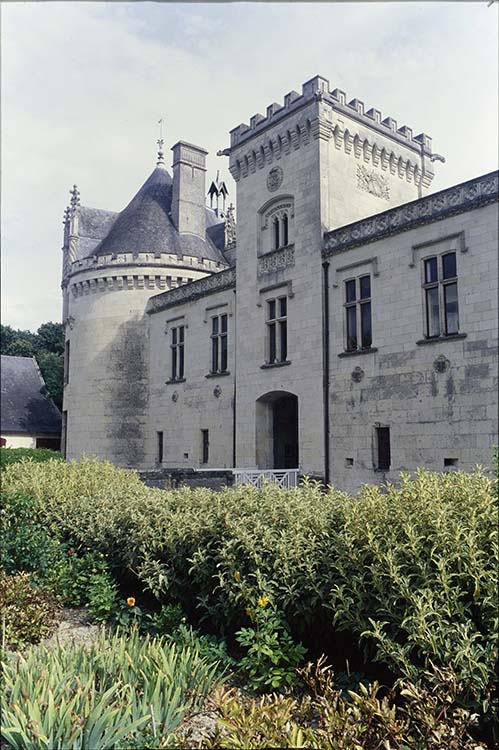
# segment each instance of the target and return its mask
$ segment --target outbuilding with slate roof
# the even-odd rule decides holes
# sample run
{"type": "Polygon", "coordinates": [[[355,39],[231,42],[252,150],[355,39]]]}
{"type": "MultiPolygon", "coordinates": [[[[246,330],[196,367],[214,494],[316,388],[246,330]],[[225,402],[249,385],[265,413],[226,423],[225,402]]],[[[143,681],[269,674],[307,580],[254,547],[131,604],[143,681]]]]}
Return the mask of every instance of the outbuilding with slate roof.
{"type": "Polygon", "coordinates": [[[6,447],[49,448],[56,450],[60,449],[61,425],[61,413],[47,393],[45,384],[35,358],[1,355],[1,420],[0,424],[1,444],[6,447]]]}

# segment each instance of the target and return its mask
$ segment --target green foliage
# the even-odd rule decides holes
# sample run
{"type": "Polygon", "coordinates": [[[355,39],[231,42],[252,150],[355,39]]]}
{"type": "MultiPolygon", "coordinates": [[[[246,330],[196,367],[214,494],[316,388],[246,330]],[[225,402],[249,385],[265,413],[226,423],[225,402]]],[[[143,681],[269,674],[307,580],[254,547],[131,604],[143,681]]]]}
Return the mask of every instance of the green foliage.
{"type": "Polygon", "coordinates": [[[212,688],[218,673],[218,666],[201,658],[195,649],[178,647],[161,639],[141,638],[135,630],[128,638],[119,633],[109,638],[103,631],[98,641],[90,646],[57,646],[52,650],[42,647],[8,659],[4,666],[3,681],[1,737],[15,750],[88,750],[120,748],[141,747],[155,748],[166,747],[173,732],[188,712],[198,710],[212,688]]]}
{"type": "Polygon", "coordinates": [[[49,393],[60,409],[62,407],[63,375],[64,327],[61,323],[47,322],[41,325],[35,334],[29,331],[15,330],[11,326],[0,325],[0,354],[5,355],[28,357],[35,356],[49,393]]]}
{"type": "Polygon", "coordinates": [[[51,592],[47,588],[33,586],[30,577],[26,572],[11,577],[0,570],[0,611],[2,622],[2,639],[8,646],[21,646],[27,643],[36,643],[49,634],[55,625],[55,617],[57,609],[57,603],[51,592]]]}
{"type": "Polygon", "coordinates": [[[432,689],[423,689],[407,682],[400,691],[384,694],[377,682],[370,686],[360,685],[358,692],[351,691],[347,700],[335,686],[332,673],[320,662],[316,666],[310,665],[302,672],[312,691],[300,699],[278,695],[267,695],[258,700],[244,700],[233,690],[219,690],[216,695],[216,702],[222,727],[205,746],[213,748],[237,748],[250,750],[269,747],[290,748],[304,747],[322,750],[449,750],[486,750],[469,733],[477,718],[456,706],[460,685],[451,670],[433,672],[431,677],[432,689]]]}
{"type": "Polygon", "coordinates": [[[45,580],[59,552],[59,545],[49,533],[42,519],[38,505],[34,500],[22,494],[14,492],[1,493],[0,533],[1,543],[1,564],[6,573],[11,575],[22,572],[29,572],[39,581],[45,580]]]}
{"type": "Polygon", "coordinates": [[[45,448],[10,448],[0,447],[0,469],[10,464],[27,460],[38,463],[53,460],[63,461],[62,456],[60,452],[45,448]]]}
{"type": "Polygon", "coordinates": [[[396,676],[424,684],[431,662],[439,667],[453,666],[463,687],[460,697],[464,704],[490,716],[497,655],[497,498],[493,479],[478,470],[474,474],[420,472],[412,479],[404,477],[399,486],[365,487],[356,499],[332,489],[325,494],[312,482],[291,491],[281,491],[270,485],[260,489],[244,486],[217,493],[206,489],[169,491],[145,488],[134,473],[118,471],[108,464],[85,460],[80,464],[10,465],[4,473],[4,488],[36,498],[48,524],[56,523],[63,533],[73,536],[80,544],[108,555],[113,564],[133,572],[163,602],[178,602],[189,617],[195,609],[222,633],[234,632],[247,624],[245,610],[265,591],[296,642],[308,632],[318,641],[322,629],[342,629],[363,643],[367,658],[375,658],[388,665],[396,676]]]}
{"type": "Polygon", "coordinates": [[[306,652],[304,647],[294,642],[289,632],[278,613],[271,607],[267,608],[268,598],[262,595],[254,608],[250,610],[254,626],[240,629],[236,634],[236,641],[247,649],[247,653],[239,662],[240,668],[247,673],[249,687],[256,691],[263,689],[280,689],[292,686],[296,683],[296,668],[302,660],[306,652]]]}

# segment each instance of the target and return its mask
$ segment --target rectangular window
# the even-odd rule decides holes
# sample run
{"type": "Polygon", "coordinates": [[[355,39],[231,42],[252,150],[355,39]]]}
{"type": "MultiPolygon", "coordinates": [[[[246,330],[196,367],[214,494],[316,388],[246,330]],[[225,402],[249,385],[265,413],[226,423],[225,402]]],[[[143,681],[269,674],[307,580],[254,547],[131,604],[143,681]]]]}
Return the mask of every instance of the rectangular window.
{"type": "Polygon", "coordinates": [[[209,460],[209,430],[205,429],[201,430],[202,436],[202,464],[207,464],[209,460]]]}
{"type": "Polygon", "coordinates": [[[346,333],[346,351],[354,351],[358,349],[370,349],[372,342],[371,286],[370,275],[366,275],[358,278],[349,280],[345,282],[345,301],[344,305],[345,309],[346,333]]]}
{"type": "Polygon", "coordinates": [[[386,471],[390,470],[391,460],[390,431],[389,427],[382,427],[380,426],[375,428],[375,437],[376,443],[375,447],[376,453],[375,468],[380,471],[386,471]]]}
{"type": "Polygon", "coordinates": [[[228,314],[221,314],[211,318],[211,373],[226,373],[228,365],[228,314]]]}
{"type": "Polygon", "coordinates": [[[170,347],[171,351],[171,380],[182,380],[184,377],[184,348],[185,340],[184,335],[185,325],[181,325],[171,328],[171,343],[170,347]]]}
{"type": "Polygon", "coordinates": [[[66,340],[65,344],[64,359],[64,382],[66,385],[69,381],[69,375],[70,353],[70,341],[66,340]]]}
{"type": "Polygon", "coordinates": [[[267,316],[266,320],[267,334],[267,363],[272,364],[287,361],[287,297],[281,297],[267,301],[267,316]]]}
{"type": "Polygon", "coordinates": [[[163,444],[164,446],[163,437],[163,431],[158,431],[157,434],[157,460],[159,464],[162,464],[163,460],[163,444]]]}
{"type": "Polygon", "coordinates": [[[425,338],[433,338],[452,335],[458,333],[459,329],[458,312],[457,271],[456,252],[451,252],[439,256],[435,256],[424,260],[424,279],[423,286],[425,297],[425,338]]]}

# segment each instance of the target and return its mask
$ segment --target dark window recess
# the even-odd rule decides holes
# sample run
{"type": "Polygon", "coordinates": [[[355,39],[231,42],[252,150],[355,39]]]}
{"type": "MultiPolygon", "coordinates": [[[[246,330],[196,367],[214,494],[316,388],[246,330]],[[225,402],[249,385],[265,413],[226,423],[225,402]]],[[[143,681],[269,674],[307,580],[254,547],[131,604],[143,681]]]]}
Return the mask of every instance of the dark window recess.
{"type": "Polygon", "coordinates": [[[390,469],[391,461],[390,431],[389,427],[376,427],[376,450],[377,458],[376,469],[383,471],[387,471],[390,469]]]}
{"type": "Polygon", "coordinates": [[[372,345],[372,324],[371,301],[371,290],[370,275],[366,275],[355,279],[349,280],[345,282],[345,309],[346,331],[346,351],[352,352],[358,349],[369,349],[372,345]]]}
{"type": "Polygon", "coordinates": [[[227,313],[212,317],[211,344],[211,373],[213,374],[226,372],[228,364],[228,318],[227,313]]]}
{"type": "Polygon", "coordinates": [[[430,258],[424,260],[424,281],[423,285],[425,296],[425,338],[433,338],[454,335],[459,332],[457,276],[457,263],[455,251],[430,258]]]}
{"type": "Polygon", "coordinates": [[[171,380],[181,380],[184,376],[184,363],[185,327],[183,325],[171,328],[171,380]]]}
{"type": "Polygon", "coordinates": [[[283,246],[287,246],[289,240],[288,233],[288,217],[285,213],[282,219],[282,231],[283,235],[282,242],[283,246]]]}
{"type": "Polygon", "coordinates": [[[202,436],[202,463],[207,464],[209,460],[209,430],[205,429],[201,430],[202,436]]]}
{"type": "Polygon", "coordinates": [[[70,353],[70,342],[68,339],[65,343],[64,360],[64,382],[66,385],[69,381],[69,375],[70,353]]]}
{"type": "Polygon", "coordinates": [[[267,301],[267,318],[266,322],[267,330],[267,364],[272,364],[280,362],[285,362],[287,359],[287,297],[283,297],[267,301]]]}
{"type": "Polygon", "coordinates": [[[279,219],[276,217],[273,221],[274,246],[274,249],[278,249],[280,246],[280,234],[279,219]]]}
{"type": "Polygon", "coordinates": [[[346,458],[345,461],[347,467],[352,467],[354,464],[354,459],[352,458],[346,458]]]}
{"type": "Polygon", "coordinates": [[[59,451],[61,447],[61,438],[36,438],[36,448],[45,448],[56,451],[59,451]]]}
{"type": "Polygon", "coordinates": [[[444,458],[444,469],[448,471],[451,470],[457,470],[458,466],[458,459],[456,458],[444,458]]]}
{"type": "Polygon", "coordinates": [[[164,434],[163,431],[158,431],[157,434],[157,460],[160,465],[163,461],[164,434]]]}

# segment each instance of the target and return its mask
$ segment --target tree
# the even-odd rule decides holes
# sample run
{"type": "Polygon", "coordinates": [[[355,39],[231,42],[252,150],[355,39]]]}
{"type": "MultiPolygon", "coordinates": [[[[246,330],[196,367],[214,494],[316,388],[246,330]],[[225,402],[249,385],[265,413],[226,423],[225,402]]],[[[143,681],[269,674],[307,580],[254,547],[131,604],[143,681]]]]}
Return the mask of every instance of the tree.
{"type": "Polygon", "coordinates": [[[64,362],[63,358],[64,348],[64,327],[61,323],[48,322],[41,325],[36,333],[25,330],[16,330],[7,325],[0,325],[0,352],[4,355],[27,357],[35,357],[46,384],[48,395],[52,398],[59,408],[62,408],[63,376],[64,362]]]}

